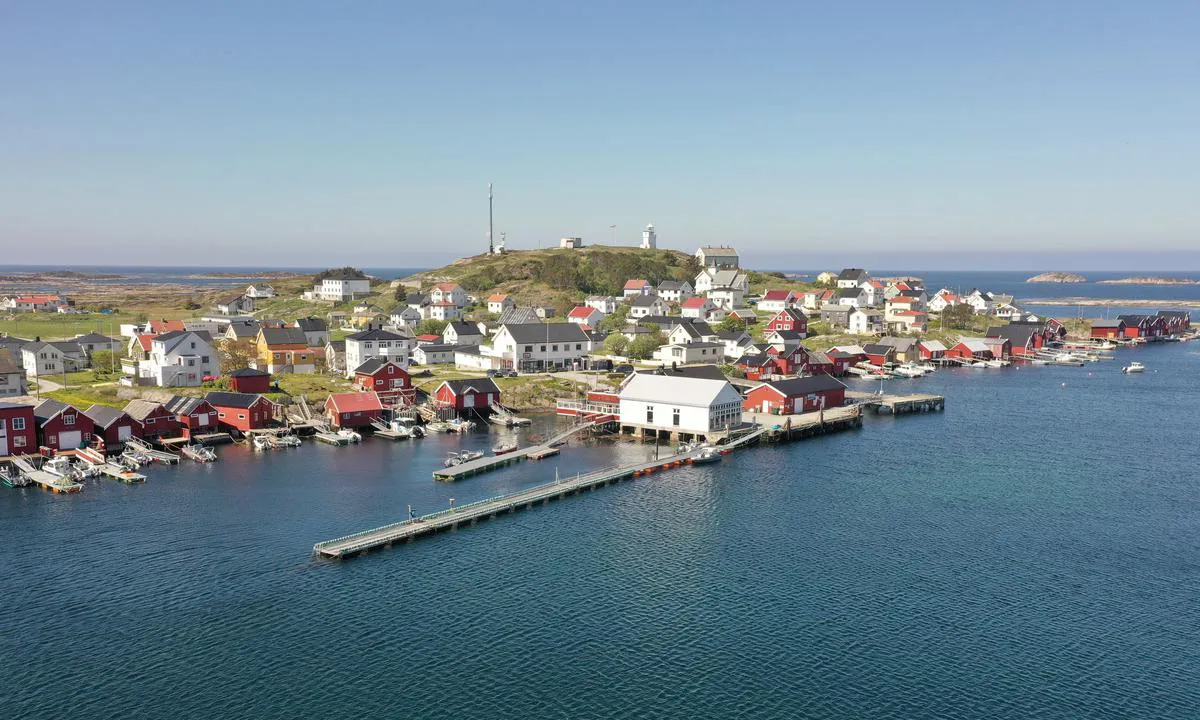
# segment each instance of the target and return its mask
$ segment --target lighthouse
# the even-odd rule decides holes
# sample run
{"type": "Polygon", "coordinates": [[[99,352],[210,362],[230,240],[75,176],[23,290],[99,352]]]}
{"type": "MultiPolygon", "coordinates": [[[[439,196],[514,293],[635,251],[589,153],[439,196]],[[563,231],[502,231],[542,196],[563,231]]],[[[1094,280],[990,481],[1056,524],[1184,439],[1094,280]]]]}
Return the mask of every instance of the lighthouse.
{"type": "Polygon", "coordinates": [[[655,230],[653,224],[648,224],[642,234],[641,249],[656,249],[656,245],[657,239],[655,230]]]}

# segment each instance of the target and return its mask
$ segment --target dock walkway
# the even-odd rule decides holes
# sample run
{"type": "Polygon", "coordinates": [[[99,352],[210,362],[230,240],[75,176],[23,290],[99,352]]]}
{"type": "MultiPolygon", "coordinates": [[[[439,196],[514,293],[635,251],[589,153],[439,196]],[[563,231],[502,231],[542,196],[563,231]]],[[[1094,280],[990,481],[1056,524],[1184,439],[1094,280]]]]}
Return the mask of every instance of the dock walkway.
{"type": "Polygon", "coordinates": [[[452,467],[436,469],[432,472],[435,480],[454,481],[477,474],[489,471],[533,457],[548,455],[551,448],[562,444],[573,435],[595,426],[595,422],[587,421],[574,425],[551,437],[543,443],[526,447],[501,455],[487,456],[452,467]]]}
{"type": "MultiPolygon", "coordinates": [[[[468,524],[580,492],[597,488],[656,471],[680,467],[701,453],[697,450],[672,455],[652,461],[619,467],[611,467],[472,503],[315,544],[313,553],[326,558],[342,558],[380,547],[468,524]]],[[[718,446],[725,450],[733,450],[758,440],[764,433],[763,428],[756,428],[726,445],[718,446]]]]}
{"type": "Polygon", "coordinates": [[[896,415],[921,412],[940,411],[944,409],[945,397],[940,395],[924,394],[893,395],[889,394],[881,395],[856,391],[847,391],[846,395],[857,405],[874,409],[877,413],[884,412],[896,415]]]}

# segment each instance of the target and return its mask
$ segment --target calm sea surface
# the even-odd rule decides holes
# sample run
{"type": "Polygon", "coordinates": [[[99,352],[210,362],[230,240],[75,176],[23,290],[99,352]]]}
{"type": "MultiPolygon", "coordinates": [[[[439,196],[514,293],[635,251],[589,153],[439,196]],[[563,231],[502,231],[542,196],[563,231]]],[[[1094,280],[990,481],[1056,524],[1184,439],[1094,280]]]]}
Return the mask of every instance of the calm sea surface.
{"type": "Polygon", "coordinates": [[[215,466],[152,467],[142,487],[93,480],[80,496],[56,496],[32,489],[0,491],[0,656],[5,660],[0,702],[4,717],[505,718],[1196,718],[1200,695],[1200,490],[1195,471],[1200,401],[1200,343],[1122,350],[1120,359],[1083,368],[962,369],[893,385],[947,394],[945,413],[868,420],[859,432],[736,453],[717,465],[652,476],[340,563],[311,559],[312,543],[403,518],[409,503],[420,513],[553,479],[556,464],[564,474],[646,456],[653,448],[629,444],[572,445],[555,461],[528,463],[452,485],[433,483],[430,473],[449,449],[489,446],[488,434],[336,448],[314,445],[260,456],[228,446],[215,466]],[[1119,365],[1136,357],[1150,369],[1142,376],[1121,376],[1119,365]]]}

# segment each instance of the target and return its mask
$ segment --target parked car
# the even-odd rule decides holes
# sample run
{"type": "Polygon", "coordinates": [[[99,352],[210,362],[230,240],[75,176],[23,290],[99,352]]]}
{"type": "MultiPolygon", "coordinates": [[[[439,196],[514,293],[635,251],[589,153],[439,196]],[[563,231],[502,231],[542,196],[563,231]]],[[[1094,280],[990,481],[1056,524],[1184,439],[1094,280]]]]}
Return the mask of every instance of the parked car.
{"type": "Polygon", "coordinates": [[[611,359],[600,359],[592,363],[592,369],[600,371],[611,371],[613,367],[613,363],[611,359]]]}
{"type": "Polygon", "coordinates": [[[634,370],[633,366],[629,364],[621,364],[613,368],[613,372],[618,373],[628,374],[633,372],[634,370]]]}

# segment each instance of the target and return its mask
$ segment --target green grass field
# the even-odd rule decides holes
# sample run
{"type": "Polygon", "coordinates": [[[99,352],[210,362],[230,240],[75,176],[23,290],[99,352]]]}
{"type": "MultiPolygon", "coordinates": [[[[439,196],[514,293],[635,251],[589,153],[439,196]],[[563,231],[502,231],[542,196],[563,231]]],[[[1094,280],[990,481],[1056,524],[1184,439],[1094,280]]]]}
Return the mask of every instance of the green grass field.
{"type": "Polygon", "coordinates": [[[95,332],[112,337],[119,337],[119,324],[137,322],[140,316],[122,313],[109,315],[89,314],[20,313],[0,316],[0,331],[9,335],[31,340],[40,336],[43,340],[54,339],[69,339],[81,334],[95,332]]]}

